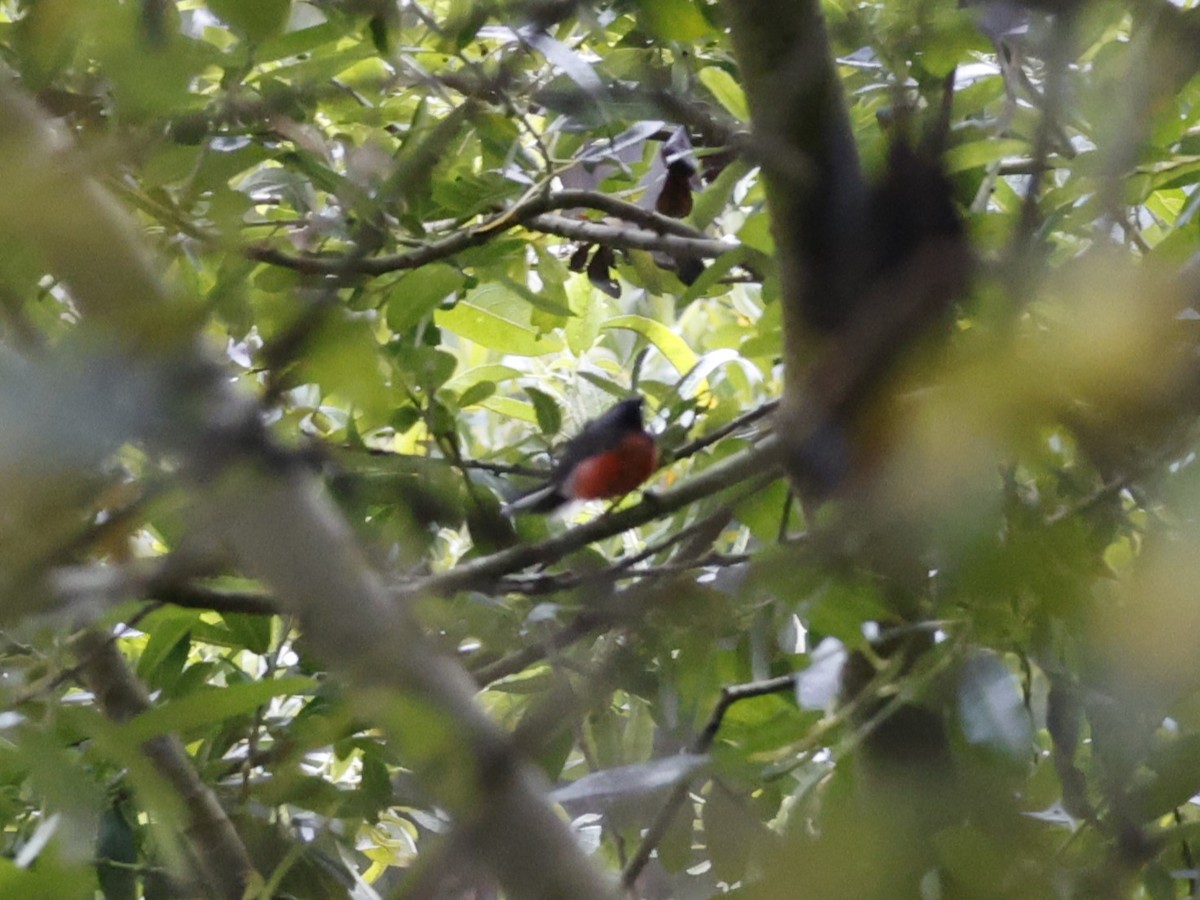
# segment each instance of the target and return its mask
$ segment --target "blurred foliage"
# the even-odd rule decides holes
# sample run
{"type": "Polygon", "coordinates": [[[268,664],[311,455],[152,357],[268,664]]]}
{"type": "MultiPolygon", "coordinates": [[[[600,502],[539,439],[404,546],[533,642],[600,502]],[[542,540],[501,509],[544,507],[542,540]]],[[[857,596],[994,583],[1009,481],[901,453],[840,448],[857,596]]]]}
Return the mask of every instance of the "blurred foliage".
{"type": "MultiPolygon", "coordinates": [[[[202,341],[261,408],[281,444],[320,474],[388,584],[402,586],[605,514],[590,506],[549,521],[501,518],[498,504],[534,482],[556,445],[630,390],[642,393],[666,463],[650,487],[669,490],[757,442],[770,419],[734,424],[781,392],[781,310],[771,228],[752,154],[740,159],[749,116],[721,7],[705,0],[600,3],[338,0],[17,0],[0,3],[0,64],[79,148],[73,157],[136,215],[177,296],[156,379],[127,369],[107,334],[85,328],[68,286],[50,277],[38,245],[0,243],[0,562],[5,630],[0,648],[0,895],[26,897],[177,897],[179,802],[140,756],[140,741],[175,732],[232,817],[268,888],[295,898],[395,896],[450,825],[411,770],[415,758],[459,761],[438,716],[411,703],[402,747],[350,713],[343,685],[309,657],[295,621],[231,599],[269,602],[195,521],[184,465],[141,440],[203,410],[170,356],[179,334],[202,341]],[[532,212],[524,205],[567,186],[654,209],[666,172],[660,148],[683,125],[697,161],[686,224],[729,245],[719,256],[629,247],[620,232],[658,232],[584,200],[532,212]],[[125,726],[106,720],[79,684],[71,635],[82,621],[112,628],[155,707],[125,726]],[[167,574],[103,599],[42,589],[46,579],[88,563],[167,574]],[[614,244],[560,236],[562,219],[594,223],[614,244]]],[[[901,398],[872,436],[873,476],[846,503],[860,528],[797,507],[783,484],[707,496],[528,572],[412,601],[425,629],[480,680],[479,700],[540,767],[600,867],[615,873],[628,863],[677,784],[691,785],[634,887],[641,897],[1187,897],[1200,885],[1200,602],[1200,483],[1196,482],[1197,274],[1185,264],[1200,247],[1200,87],[1192,11],[1154,2],[1060,4],[1058,19],[1023,12],[996,45],[953,0],[822,4],[865,168],[880,169],[895,108],[935,109],[945,75],[958,65],[947,164],[981,267],[950,334],[912,354],[887,389],[901,398]],[[794,673],[797,688],[732,702],[699,766],[690,755],[727,686],[794,673]]],[[[25,185],[30,217],[75,202],[25,185]]],[[[107,323],[145,336],[143,321],[107,323]]]]}

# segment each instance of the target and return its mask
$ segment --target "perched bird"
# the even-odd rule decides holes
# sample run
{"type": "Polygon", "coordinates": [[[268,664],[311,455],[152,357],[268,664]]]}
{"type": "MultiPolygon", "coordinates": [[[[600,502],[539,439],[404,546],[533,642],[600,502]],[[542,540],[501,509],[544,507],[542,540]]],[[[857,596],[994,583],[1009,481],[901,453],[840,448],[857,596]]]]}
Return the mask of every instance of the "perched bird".
{"type": "Polygon", "coordinates": [[[531,512],[548,513],[570,501],[617,498],[637,488],[653,473],[657,460],[657,450],[653,437],[645,430],[642,414],[643,398],[637,397],[619,402],[600,416],[586,423],[578,434],[566,444],[547,482],[506,505],[507,513],[531,512]]]}

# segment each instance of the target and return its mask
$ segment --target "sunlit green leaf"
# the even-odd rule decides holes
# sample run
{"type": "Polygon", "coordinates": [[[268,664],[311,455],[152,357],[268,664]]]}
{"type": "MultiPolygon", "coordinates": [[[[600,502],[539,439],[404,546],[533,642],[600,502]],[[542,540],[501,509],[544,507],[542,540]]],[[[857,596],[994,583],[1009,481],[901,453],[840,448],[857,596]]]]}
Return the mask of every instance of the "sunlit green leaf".
{"type": "Polygon", "coordinates": [[[562,340],[554,334],[541,334],[530,323],[530,308],[523,298],[501,285],[488,285],[475,290],[449,310],[441,310],[435,313],[435,321],[439,326],[482,346],[520,356],[539,356],[560,351],[562,347],[562,340]]]}
{"type": "Polygon", "coordinates": [[[693,0],[645,0],[640,6],[641,19],[647,28],[660,39],[676,41],[696,41],[710,32],[710,26],[693,0]]]}
{"type": "Polygon", "coordinates": [[[700,71],[698,76],[701,82],[731,115],[742,121],[748,121],[750,117],[745,95],[740,86],[732,76],[725,70],[716,66],[708,66],[700,71]]]}
{"type": "Polygon", "coordinates": [[[214,13],[242,35],[254,42],[259,42],[279,32],[287,22],[291,9],[291,0],[206,0],[208,6],[214,13]]]}
{"type": "Polygon", "coordinates": [[[684,375],[696,365],[696,355],[683,339],[661,323],[645,317],[632,315],[614,317],[604,322],[602,329],[627,329],[639,333],[656,347],[680,375],[684,375]]]}
{"type": "Polygon", "coordinates": [[[991,139],[984,141],[958,145],[947,153],[947,171],[953,172],[980,167],[1028,152],[1028,145],[1023,141],[1011,139],[991,139]]]}

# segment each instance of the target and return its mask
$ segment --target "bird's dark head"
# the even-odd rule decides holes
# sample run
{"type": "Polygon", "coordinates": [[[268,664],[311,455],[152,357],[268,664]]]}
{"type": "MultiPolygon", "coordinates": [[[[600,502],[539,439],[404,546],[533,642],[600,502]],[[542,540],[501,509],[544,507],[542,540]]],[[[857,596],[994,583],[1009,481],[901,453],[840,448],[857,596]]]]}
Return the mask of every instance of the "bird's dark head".
{"type": "Polygon", "coordinates": [[[644,398],[639,396],[622,401],[614,406],[607,415],[610,415],[613,423],[629,429],[644,430],[643,415],[644,398]]]}

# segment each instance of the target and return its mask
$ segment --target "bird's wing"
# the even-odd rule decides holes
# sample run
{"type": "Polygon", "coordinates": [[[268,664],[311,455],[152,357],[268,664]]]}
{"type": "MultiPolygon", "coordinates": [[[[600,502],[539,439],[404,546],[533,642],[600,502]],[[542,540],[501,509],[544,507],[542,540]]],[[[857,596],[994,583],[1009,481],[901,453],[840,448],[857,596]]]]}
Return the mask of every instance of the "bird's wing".
{"type": "Polygon", "coordinates": [[[566,443],[555,466],[552,479],[561,483],[579,463],[590,457],[616,448],[625,438],[627,431],[609,426],[602,416],[585,424],[581,432],[566,443]]]}

